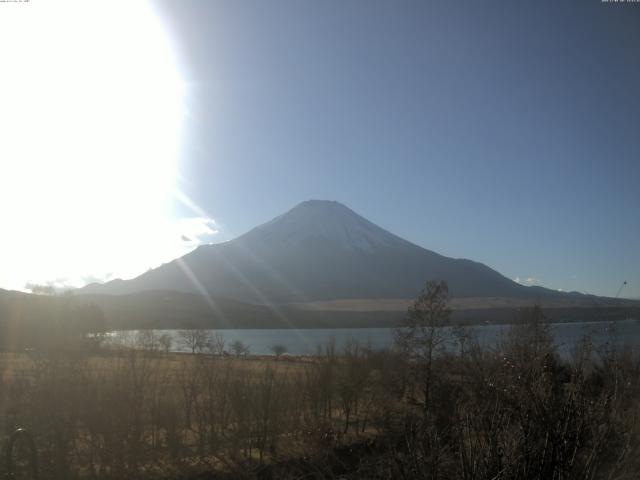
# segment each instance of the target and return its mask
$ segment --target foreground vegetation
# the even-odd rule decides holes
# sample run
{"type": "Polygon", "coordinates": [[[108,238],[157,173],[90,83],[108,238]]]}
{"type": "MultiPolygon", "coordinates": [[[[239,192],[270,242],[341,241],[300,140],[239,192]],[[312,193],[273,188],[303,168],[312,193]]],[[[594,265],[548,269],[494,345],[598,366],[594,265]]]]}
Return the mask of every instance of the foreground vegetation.
{"type": "MultiPolygon", "coordinates": [[[[28,354],[4,353],[0,357],[0,440],[4,446],[10,431],[23,426],[33,434],[38,450],[40,479],[206,478],[501,479],[635,479],[640,468],[640,354],[616,346],[615,341],[595,350],[587,337],[570,358],[560,358],[539,308],[523,310],[521,324],[513,327],[497,349],[482,349],[464,327],[455,329],[455,349],[445,348],[439,327],[449,319],[445,285],[432,283],[411,309],[406,327],[398,331],[397,349],[377,352],[352,342],[339,352],[329,344],[317,356],[306,358],[229,358],[203,351],[191,355],[171,354],[155,348],[110,350],[92,354],[81,348],[49,349],[28,354]]],[[[16,457],[25,457],[24,448],[17,448],[16,457]]]]}

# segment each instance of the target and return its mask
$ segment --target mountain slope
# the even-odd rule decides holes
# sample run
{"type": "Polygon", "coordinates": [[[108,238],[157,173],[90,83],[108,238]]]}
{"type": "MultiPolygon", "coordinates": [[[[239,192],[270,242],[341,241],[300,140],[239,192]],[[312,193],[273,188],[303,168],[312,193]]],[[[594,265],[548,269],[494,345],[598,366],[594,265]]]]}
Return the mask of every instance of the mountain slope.
{"type": "Polygon", "coordinates": [[[82,293],[126,294],[155,290],[172,290],[189,293],[199,293],[259,304],[267,304],[355,298],[414,298],[428,280],[446,280],[454,297],[506,297],[555,296],[557,292],[541,289],[533,291],[514,282],[482,264],[468,260],[448,258],[413,244],[375,225],[338,202],[311,200],[300,204],[288,212],[227,243],[202,246],[185,256],[150,271],[132,280],[117,280],[101,285],[92,284],[82,289],[82,293]]]}

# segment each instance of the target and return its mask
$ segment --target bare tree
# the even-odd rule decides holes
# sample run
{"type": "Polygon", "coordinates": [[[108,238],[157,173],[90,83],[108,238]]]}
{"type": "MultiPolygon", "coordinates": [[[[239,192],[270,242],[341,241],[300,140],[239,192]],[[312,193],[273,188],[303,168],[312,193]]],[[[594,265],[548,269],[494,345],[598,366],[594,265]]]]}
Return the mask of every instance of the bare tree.
{"type": "Polygon", "coordinates": [[[146,351],[152,352],[157,350],[159,344],[157,336],[153,330],[139,330],[136,335],[136,342],[139,347],[146,351]]]}
{"type": "Polygon", "coordinates": [[[226,341],[223,335],[218,332],[213,333],[215,334],[209,334],[207,344],[207,348],[208,352],[212,355],[223,356],[225,349],[226,341]]]}
{"type": "Polygon", "coordinates": [[[423,406],[425,415],[428,411],[433,377],[433,365],[434,355],[439,351],[443,350],[446,340],[446,335],[442,328],[449,324],[451,311],[448,305],[448,287],[445,281],[429,281],[422,292],[408,310],[408,314],[405,325],[396,330],[396,343],[399,347],[415,365],[423,396],[423,406]]]}
{"type": "Polygon", "coordinates": [[[165,354],[168,354],[171,349],[173,343],[173,339],[170,334],[164,333],[159,337],[158,342],[161,348],[164,350],[165,354]]]}
{"type": "Polygon", "coordinates": [[[203,329],[189,329],[185,330],[180,330],[178,334],[182,345],[186,348],[190,350],[193,354],[200,352],[206,348],[209,336],[208,331],[203,329]]]}
{"type": "Polygon", "coordinates": [[[230,346],[232,350],[237,357],[244,356],[249,354],[249,348],[245,343],[240,340],[234,340],[236,341],[232,342],[230,346]]]}
{"type": "Polygon", "coordinates": [[[278,358],[282,355],[287,352],[287,347],[281,344],[275,344],[271,346],[271,350],[274,355],[278,358]]]}

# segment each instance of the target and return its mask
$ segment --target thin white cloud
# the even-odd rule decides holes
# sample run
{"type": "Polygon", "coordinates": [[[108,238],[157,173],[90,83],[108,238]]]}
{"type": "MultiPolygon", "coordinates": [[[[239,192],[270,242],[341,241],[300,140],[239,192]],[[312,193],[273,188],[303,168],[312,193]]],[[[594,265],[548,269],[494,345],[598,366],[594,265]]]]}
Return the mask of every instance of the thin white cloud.
{"type": "Polygon", "coordinates": [[[24,289],[32,292],[30,293],[45,295],[55,295],[71,290],[75,287],[69,283],[69,279],[65,278],[58,278],[58,279],[47,281],[41,283],[33,282],[28,282],[24,285],[24,289]]]}
{"type": "Polygon", "coordinates": [[[202,239],[213,236],[219,233],[219,229],[215,220],[205,217],[190,217],[188,218],[182,218],[178,220],[176,226],[181,236],[191,240],[195,240],[202,239]]]}

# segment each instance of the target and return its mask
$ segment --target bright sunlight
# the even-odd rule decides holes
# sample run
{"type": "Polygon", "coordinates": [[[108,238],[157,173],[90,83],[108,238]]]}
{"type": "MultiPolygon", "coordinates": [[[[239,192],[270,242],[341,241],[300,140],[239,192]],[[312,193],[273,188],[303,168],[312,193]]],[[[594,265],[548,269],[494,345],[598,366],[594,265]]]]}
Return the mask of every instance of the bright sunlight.
{"type": "MultiPolygon", "coordinates": [[[[1,163],[0,206],[3,233],[0,248],[0,279],[3,285],[22,290],[27,282],[52,282],[79,286],[93,277],[132,276],[184,253],[186,232],[169,219],[169,205],[176,175],[181,125],[184,114],[184,88],[169,41],[155,12],[145,1],[100,2],[82,0],[62,2],[33,1],[27,4],[7,4],[0,17],[1,86],[0,93],[0,159],[1,163]]],[[[214,232],[206,223],[197,225],[195,234],[214,232]]]]}

